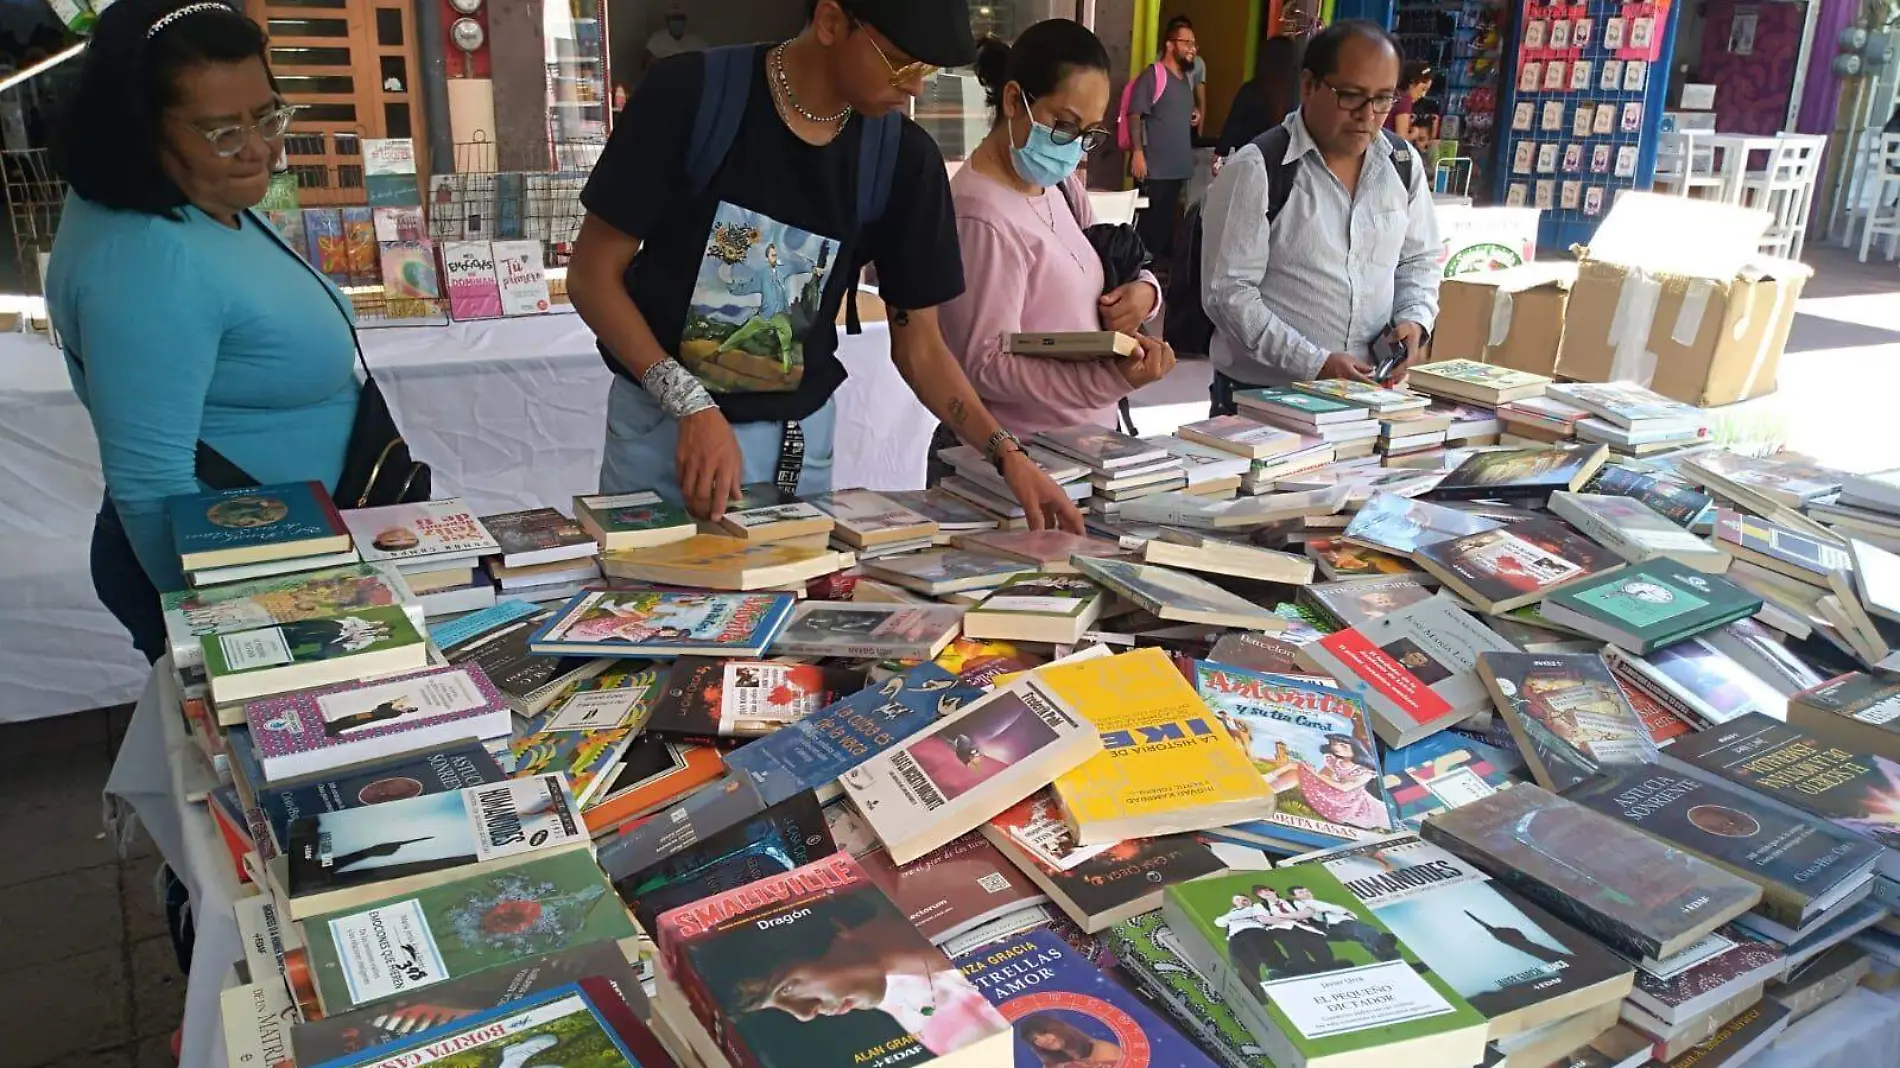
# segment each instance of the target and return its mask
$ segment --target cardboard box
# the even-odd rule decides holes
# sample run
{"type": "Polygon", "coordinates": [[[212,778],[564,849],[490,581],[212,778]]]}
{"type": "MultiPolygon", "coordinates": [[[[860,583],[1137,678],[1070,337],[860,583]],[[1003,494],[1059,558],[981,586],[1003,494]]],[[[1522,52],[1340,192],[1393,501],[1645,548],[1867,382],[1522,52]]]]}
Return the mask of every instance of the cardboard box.
{"type": "Polygon", "coordinates": [[[1773,393],[1780,358],[1792,325],[1795,305],[1811,269],[1797,262],[1761,257],[1755,253],[1769,220],[1768,213],[1714,202],[1644,193],[1621,196],[1583,254],[1566,312],[1557,374],[1580,381],[1634,381],[1679,401],[1708,408],[1773,393]]]}
{"type": "Polygon", "coordinates": [[[1577,276],[1576,263],[1533,263],[1505,270],[1473,273],[1446,279],[1440,289],[1440,311],[1435,327],[1432,351],[1434,360],[1467,359],[1549,376],[1557,366],[1563,325],[1571,287],[1577,276]]]}

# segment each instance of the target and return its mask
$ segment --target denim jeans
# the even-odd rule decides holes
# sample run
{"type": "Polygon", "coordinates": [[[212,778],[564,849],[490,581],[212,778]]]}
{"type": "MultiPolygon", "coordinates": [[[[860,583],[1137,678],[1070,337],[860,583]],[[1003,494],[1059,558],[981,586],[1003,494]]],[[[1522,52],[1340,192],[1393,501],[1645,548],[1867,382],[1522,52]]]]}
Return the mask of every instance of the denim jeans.
{"type": "MultiPolygon", "coordinates": [[[[641,386],[617,375],[610,390],[604,452],[599,482],[600,492],[614,494],[651,490],[670,502],[681,502],[676,461],[678,426],[641,386]]],[[[832,487],[836,409],[835,396],[814,414],[800,422],[805,434],[805,454],[798,489],[801,495],[829,492],[832,487]]],[[[775,481],[784,433],[782,422],[736,423],[732,426],[743,456],[742,482],[748,485],[775,481]]]]}
{"type": "Polygon", "coordinates": [[[155,662],[169,650],[158,593],[136,556],[116,510],[109,498],[103,502],[95,520],[90,552],[90,569],[96,596],[129,633],[136,648],[150,662],[155,662]]]}

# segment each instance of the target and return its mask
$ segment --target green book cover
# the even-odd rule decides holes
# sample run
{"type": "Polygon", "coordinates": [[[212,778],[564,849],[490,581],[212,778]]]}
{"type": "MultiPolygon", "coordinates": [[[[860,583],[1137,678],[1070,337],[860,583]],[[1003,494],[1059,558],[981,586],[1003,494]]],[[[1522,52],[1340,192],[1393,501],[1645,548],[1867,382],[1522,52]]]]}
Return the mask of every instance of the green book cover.
{"type": "Polygon", "coordinates": [[[1624,631],[1648,647],[1661,646],[1756,613],[1763,601],[1726,580],[1671,561],[1660,559],[1632,566],[1564,589],[1550,595],[1547,606],[1565,609],[1624,631]]]}
{"type": "Polygon", "coordinates": [[[1231,1010],[1212,979],[1201,972],[1180,952],[1178,939],[1158,911],[1145,913],[1115,926],[1110,932],[1117,965],[1163,1005],[1175,1022],[1188,1030],[1201,1045],[1229,1068],[1275,1068],[1266,1051],[1231,1010]]]}
{"type": "Polygon", "coordinates": [[[421,643],[423,639],[400,605],[355,608],[335,616],[287,621],[276,625],[229,633],[204,635],[200,640],[206,671],[213,678],[235,676],[252,672],[327,661],[421,643]]]}
{"type": "Polygon", "coordinates": [[[1304,393],[1289,389],[1263,388],[1243,391],[1236,394],[1236,399],[1247,398],[1259,405],[1270,405],[1294,409],[1314,415],[1318,415],[1353,410],[1358,407],[1336,399],[1304,393]]]}
{"type": "Polygon", "coordinates": [[[1163,914],[1196,964],[1216,973],[1232,1008],[1269,1049],[1277,1063],[1300,1064],[1388,1046],[1397,1058],[1408,1041],[1435,1038],[1448,1063],[1476,1063],[1484,1053],[1486,1020],[1401,942],[1321,864],[1302,864],[1267,872],[1239,873],[1170,886],[1165,890],[1163,914]],[[1448,1055],[1460,1041],[1469,1046],[1467,1062],[1448,1055]]]}
{"type": "Polygon", "coordinates": [[[309,918],[303,924],[311,966],[326,1013],[333,1014],[539,955],[554,953],[604,939],[622,940],[637,933],[633,921],[590,852],[582,850],[557,855],[334,914],[309,918]]]}

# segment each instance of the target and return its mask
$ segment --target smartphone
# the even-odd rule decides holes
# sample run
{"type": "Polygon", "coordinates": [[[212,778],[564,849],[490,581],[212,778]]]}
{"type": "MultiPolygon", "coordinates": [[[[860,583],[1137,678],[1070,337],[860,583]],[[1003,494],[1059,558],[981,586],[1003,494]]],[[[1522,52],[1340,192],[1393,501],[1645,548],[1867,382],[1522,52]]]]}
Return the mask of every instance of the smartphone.
{"type": "Polygon", "coordinates": [[[1389,330],[1381,335],[1371,344],[1371,354],[1374,365],[1373,376],[1374,380],[1382,383],[1387,381],[1396,373],[1407,357],[1408,353],[1406,345],[1401,341],[1389,330]]]}

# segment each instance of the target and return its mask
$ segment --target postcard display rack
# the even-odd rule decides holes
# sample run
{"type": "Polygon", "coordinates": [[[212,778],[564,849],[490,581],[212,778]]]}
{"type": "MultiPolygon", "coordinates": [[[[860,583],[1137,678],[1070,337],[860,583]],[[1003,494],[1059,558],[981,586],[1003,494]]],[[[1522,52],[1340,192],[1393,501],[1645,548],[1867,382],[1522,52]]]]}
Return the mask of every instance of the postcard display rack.
{"type": "Polygon", "coordinates": [[[1669,0],[1588,0],[1582,3],[1544,4],[1528,0],[1517,13],[1513,66],[1504,79],[1506,97],[1498,119],[1505,127],[1494,186],[1501,204],[1543,208],[1540,245],[1560,249],[1587,242],[1619,191],[1647,187],[1653,172],[1659,120],[1662,114],[1679,5],[1669,0]]]}

